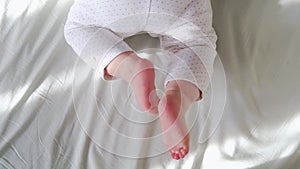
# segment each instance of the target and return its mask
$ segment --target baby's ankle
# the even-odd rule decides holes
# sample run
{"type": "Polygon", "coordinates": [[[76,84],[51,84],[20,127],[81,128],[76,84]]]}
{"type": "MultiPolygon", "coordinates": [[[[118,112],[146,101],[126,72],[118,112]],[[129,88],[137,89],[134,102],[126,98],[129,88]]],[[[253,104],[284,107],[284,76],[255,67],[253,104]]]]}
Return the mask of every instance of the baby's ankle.
{"type": "Polygon", "coordinates": [[[126,80],[126,76],[132,72],[132,65],[140,59],[134,52],[130,51],[126,52],[124,52],[120,54],[113,60],[111,62],[106,68],[107,73],[115,77],[121,78],[125,78],[126,80]]]}
{"type": "Polygon", "coordinates": [[[166,87],[166,93],[167,93],[171,91],[175,92],[179,92],[185,96],[192,102],[196,101],[197,100],[201,97],[201,92],[198,87],[197,87],[193,84],[192,83],[185,80],[175,80],[173,81],[169,81],[166,87]]]}

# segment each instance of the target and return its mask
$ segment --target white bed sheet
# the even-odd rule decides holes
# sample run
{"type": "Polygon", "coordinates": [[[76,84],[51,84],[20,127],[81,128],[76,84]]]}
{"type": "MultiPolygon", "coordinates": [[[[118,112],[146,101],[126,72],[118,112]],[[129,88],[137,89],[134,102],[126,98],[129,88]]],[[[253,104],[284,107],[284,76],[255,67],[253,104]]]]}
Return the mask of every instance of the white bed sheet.
{"type": "MultiPolygon", "coordinates": [[[[160,137],[150,137],[160,135],[159,122],[153,121],[156,117],[141,113],[136,110],[132,98],[128,99],[128,86],[122,81],[103,82],[97,75],[97,71],[92,70],[80,60],[66,43],[63,37],[63,24],[72,1],[44,0],[0,0],[0,44],[0,168],[104,168],[129,168],[170,168],[237,169],[252,168],[262,169],[266,168],[295,169],[300,168],[299,144],[300,140],[300,64],[299,49],[300,39],[300,4],[299,0],[249,1],[232,0],[212,1],[214,12],[214,26],[219,37],[218,44],[219,59],[215,63],[215,74],[211,92],[205,100],[195,105],[188,113],[188,122],[191,129],[191,151],[185,159],[178,161],[172,160],[162,144],[160,137]],[[223,101],[225,106],[223,111],[223,101]]],[[[144,48],[157,48],[158,40],[141,35],[127,40],[133,47],[140,51],[141,56],[150,57],[157,65],[158,74],[162,73],[160,69],[165,63],[164,57],[156,57],[164,54],[158,50],[140,50],[144,48]]]]}

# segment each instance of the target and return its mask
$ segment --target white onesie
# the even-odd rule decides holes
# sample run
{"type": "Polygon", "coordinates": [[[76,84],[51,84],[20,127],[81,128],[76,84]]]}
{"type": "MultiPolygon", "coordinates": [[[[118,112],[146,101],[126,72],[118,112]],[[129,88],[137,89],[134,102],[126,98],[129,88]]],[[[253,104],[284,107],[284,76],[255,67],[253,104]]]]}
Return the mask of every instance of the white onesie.
{"type": "Polygon", "coordinates": [[[170,60],[168,74],[165,80],[165,84],[171,80],[186,80],[194,84],[203,92],[207,90],[212,75],[214,59],[216,55],[215,45],[217,38],[214,30],[212,26],[212,12],[210,0],[76,0],[70,10],[64,31],[66,41],[83,60],[94,69],[100,69],[102,77],[107,80],[113,78],[104,71],[106,66],[119,54],[126,51],[134,51],[122,40],[125,38],[141,32],[147,32],[160,38],[161,48],[164,50],[175,54],[181,61],[177,59],[170,60]]]}

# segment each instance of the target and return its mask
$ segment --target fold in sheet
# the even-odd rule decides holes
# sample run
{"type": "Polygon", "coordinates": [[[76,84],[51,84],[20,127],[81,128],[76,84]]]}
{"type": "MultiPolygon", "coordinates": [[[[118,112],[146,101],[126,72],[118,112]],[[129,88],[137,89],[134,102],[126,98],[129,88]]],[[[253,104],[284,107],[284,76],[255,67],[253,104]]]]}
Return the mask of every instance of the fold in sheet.
{"type": "MultiPolygon", "coordinates": [[[[143,139],[159,133],[159,127],[156,122],[137,128],[133,122],[123,119],[122,115],[126,115],[136,121],[153,120],[154,117],[132,111],[118,111],[124,114],[117,114],[117,111],[109,111],[105,118],[108,125],[103,128],[104,124],[98,121],[100,114],[99,101],[114,97],[115,104],[101,106],[106,110],[110,107],[115,110],[131,100],[118,97],[118,92],[127,92],[127,88],[118,88],[123,82],[118,80],[106,82],[97,77],[94,70],[81,61],[64,40],[63,29],[72,1],[1,0],[0,4],[1,18],[0,33],[0,168],[140,168],[201,168],[205,169],[216,168],[242,169],[247,168],[257,169],[272,168],[299,168],[299,152],[300,94],[298,89],[300,85],[299,71],[300,59],[299,54],[300,26],[298,21],[300,4],[295,0],[266,1],[212,0],[214,15],[214,27],[218,36],[217,48],[220,60],[215,62],[214,75],[222,74],[220,62],[224,67],[227,86],[225,108],[220,122],[215,130],[212,130],[218,119],[208,115],[210,95],[201,104],[197,118],[200,123],[195,123],[191,129],[191,153],[181,161],[171,160],[168,153],[142,159],[128,158],[107,151],[98,144],[99,142],[112,149],[124,149],[123,154],[129,154],[133,149],[135,154],[145,155],[161,151],[160,139],[134,145],[123,144],[121,139],[110,131],[110,126],[128,136],[136,136],[143,139]],[[86,117],[83,122],[79,120],[77,107],[86,117]],[[91,130],[96,137],[94,139],[87,134],[87,129],[91,130]],[[76,96],[73,89],[78,89],[76,96]],[[85,128],[83,124],[90,124],[85,128]],[[200,133],[202,137],[195,137],[200,133]]],[[[141,35],[143,40],[132,37],[126,42],[131,46],[136,46],[141,53],[144,46],[159,48],[159,40],[141,35]]],[[[218,95],[224,89],[218,88],[213,90],[218,95]]],[[[222,87],[218,77],[215,82],[222,87]]],[[[148,57],[145,50],[143,56],[148,57]]],[[[127,109],[134,110],[133,106],[127,109]]],[[[191,114],[187,117],[196,117],[191,114]]]]}

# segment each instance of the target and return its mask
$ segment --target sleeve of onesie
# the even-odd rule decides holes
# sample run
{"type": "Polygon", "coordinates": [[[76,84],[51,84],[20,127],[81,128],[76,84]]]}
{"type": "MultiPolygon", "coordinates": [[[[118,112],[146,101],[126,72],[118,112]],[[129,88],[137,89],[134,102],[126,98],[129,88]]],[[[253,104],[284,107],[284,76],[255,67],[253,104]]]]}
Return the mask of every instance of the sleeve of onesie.
{"type": "Polygon", "coordinates": [[[176,80],[186,80],[192,83],[200,89],[202,93],[202,95],[206,93],[211,81],[211,77],[212,77],[214,60],[217,53],[216,50],[216,43],[217,37],[214,30],[212,26],[212,11],[211,7],[210,0],[192,0],[190,4],[186,7],[184,12],[178,17],[181,18],[177,20],[166,33],[165,35],[160,37],[161,45],[163,49],[176,55],[177,59],[172,60],[169,66],[169,73],[165,81],[165,86],[169,81],[176,80]]]}
{"type": "Polygon", "coordinates": [[[67,20],[64,29],[64,35],[67,42],[73,49],[78,56],[91,67],[100,71],[102,78],[106,80],[112,79],[114,78],[105,72],[105,67],[118,55],[126,51],[133,51],[122,38],[110,30],[102,26],[100,22],[97,21],[95,14],[90,8],[90,4],[83,2],[79,3],[78,4],[76,0],[69,12],[67,20]]]}

